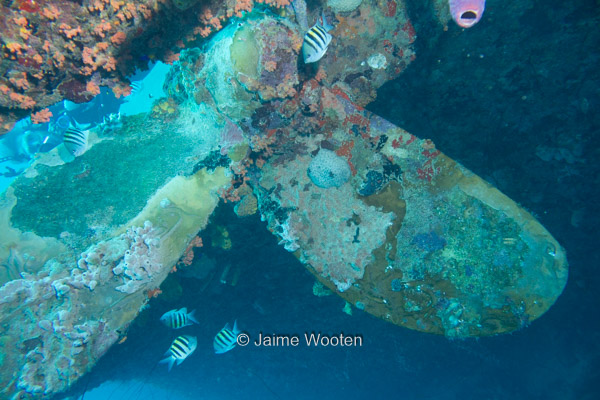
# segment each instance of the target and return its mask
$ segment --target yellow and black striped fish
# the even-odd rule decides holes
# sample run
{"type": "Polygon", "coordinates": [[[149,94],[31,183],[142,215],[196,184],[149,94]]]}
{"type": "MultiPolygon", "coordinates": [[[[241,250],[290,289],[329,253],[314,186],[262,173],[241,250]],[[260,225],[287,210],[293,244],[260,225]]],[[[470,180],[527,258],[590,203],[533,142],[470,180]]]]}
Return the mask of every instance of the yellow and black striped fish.
{"type": "Polygon", "coordinates": [[[85,152],[87,148],[88,136],[88,132],[75,127],[70,126],[65,132],[63,136],[63,142],[65,147],[69,153],[76,157],[80,156],[85,152]]]}
{"type": "Polygon", "coordinates": [[[161,316],[160,321],[168,327],[175,329],[179,329],[194,323],[199,324],[199,323],[194,316],[195,310],[189,313],[187,312],[187,308],[183,308],[178,310],[174,309],[165,313],[161,316]]]}
{"type": "Polygon", "coordinates": [[[168,363],[168,370],[170,371],[174,363],[177,362],[177,365],[181,364],[184,360],[194,352],[197,346],[197,338],[193,336],[184,335],[176,338],[171,345],[168,351],[164,354],[169,356],[158,363],[168,363]]]}
{"type": "Polygon", "coordinates": [[[237,338],[240,331],[237,326],[237,321],[235,321],[233,329],[232,330],[228,322],[223,329],[217,333],[214,339],[213,346],[216,354],[221,354],[231,350],[236,346],[237,342],[237,338]]]}
{"type": "Polygon", "coordinates": [[[325,16],[322,14],[321,22],[316,24],[307,31],[304,37],[304,40],[302,48],[303,58],[305,63],[312,63],[321,59],[327,50],[328,46],[332,40],[332,36],[327,32],[333,27],[327,24],[325,16]]]}

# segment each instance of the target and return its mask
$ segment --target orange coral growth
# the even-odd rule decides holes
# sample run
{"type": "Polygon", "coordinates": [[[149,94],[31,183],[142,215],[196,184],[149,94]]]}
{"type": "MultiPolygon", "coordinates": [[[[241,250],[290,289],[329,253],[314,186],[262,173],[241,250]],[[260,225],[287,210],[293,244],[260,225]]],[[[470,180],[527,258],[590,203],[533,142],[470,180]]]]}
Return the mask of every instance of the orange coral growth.
{"type": "Polygon", "coordinates": [[[147,291],[147,296],[150,300],[150,298],[154,298],[159,297],[157,296],[163,292],[158,288],[156,288],[147,291]]]}
{"type": "Polygon", "coordinates": [[[31,97],[13,92],[14,93],[10,93],[9,97],[13,102],[17,103],[17,107],[23,109],[31,109],[34,107],[36,103],[31,97]]]}
{"type": "Polygon", "coordinates": [[[289,82],[286,75],[284,78],[284,83],[280,83],[276,88],[277,93],[279,97],[294,97],[296,94],[296,89],[292,86],[285,82],[289,82]]]}
{"type": "Polygon", "coordinates": [[[139,11],[145,19],[150,20],[152,17],[152,10],[147,7],[147,6],[143,4],[139,4],[138,7],[139,11]]]}
{"type": "Polygon", "coordinates": [[[55,6],[51,5],[50,6],[43,9],[42,14],[45,17],[50,20],[54,20],[58,18],[59,17],[61,13],[55,6]]]}
{"type": "Polygon", "coordinates": [[[23,52],[22,51],[24,48],[21,44],[13,42],[11,43],[6,44],[6,48],[12,53],[19,55],[23,52]]]}
{"type": "Polygon", "coordinates": [[[65,56],[62,54],[57,52],[57,53],[54,54],[53,58],[55,66],[59,68],[62,68],[64,64],[65,60],[65,56]]]}
{"type": "Polygon", "coordinates": [[[202,38],[203,37],[208,37],[212,31],[213,30],[209,27],[207,26],[202,28],[200,27],[195,27],[194,30],[194,34],[200,34],[202,38]]]}
{"type": "Polygon", "coordinates": [[[258,3],[264,3],[270,6],[281,8],[286,6],[290,5],[290,0],[257,0],[258,3]]]}
{"type": "Polygon", "coordinates": [[[31,35],[32,31],[28,29],[24,28],[20,28],[19,33],[19,34],[23,40],[27,41],[31,35]]]}
{"type": "Polygon", "coordinates": [[[126,39],[126,34],[123,32],[117,32],[110,39],[113,44],[117,44],[118,45],[123,43],[126,39]]]}
{"type": "Polygon", "coordinates": [[[169,50],[166,53],[164,61],[165,63],[171,65],[175,62],[179,60],[180,54],[181,53],[175,53],[169,50]]]}
{"type": "Polygon", "coordinates": [[[87,47],[84,47],[82,55],[83,62],[88,65],[94,65],[94,53],[92,49],[87,47]]]}
{"type": "Polygon", "coordinates": [[[102,38],[106,37],[105,36],[105,32],[107,32],[111,30],[112,29],[112,25],[108,22],[107,22],[103,19],[100,24],[96,25],[93,30],[94,34],[102,38]]]}
{"type": "Polygon", "coordinates": [[[20,72],[22,73],[13,73],[9,80],[16,88],[24,91],[30,88],[30,84],[28,80],[27,81],[27,76],[25,72],[20,72]]]}
{"type": "Polygon", "coordinates": [[[243,12],[246,11],[251,11],[254,5],[252,0],[237,0],[233,10],[229,10],[228,12],[228,16],[230,16],[234,15],[238,17],[241,17],[243,12]]]}
{"type": "Polygon", "coordinates": [[[112,71],[116,70],[116,61],[114,57],[108,57],[105,62],[105,63],[102,64],[102,67],[107,71],[112,71]]]}
{"type": "Polygon", "coordinates": [[[79,70],[83,75],[90,75],[94,71],[100,67],[107,71],[112,71],[116,70],[116,62],[115,58],[103,52],[111,46],[106,42],[100,42],[92,49],[88,47],[84,47],[82,54],[82,59],[86,66],[79,70]]]}
{"type": "Polygon", "coordinates": [[[31,120],[33,124],[37,124],[49,122],[53,114],[52,113],[48,108],[45,108],[35,113],[31,114],[31,120]]]}
{"type": "Polygon", "coordinates": [[[95,96],[96,95],[100,93],[100,89],[98,85],[95,83],[91,81],[88,81],[86,85],[86,91],[90,94],[95,96]]]}
{"type": "Polygon", "coordinates": [[[99,0],[95,0],[95,1],[87,6],[87,7],[90,12],[99,11],[103,11],[105,6],[104,6],[103,2],[99,0]]]}
{"type": "Polygon", "coordinates": [[[281,8],[290,5],[290,0],[236,0],[235,4],[233,8],[228,9],[226,13],[228,18],[233,16],[240,17],[242,16],[243,12],[250,12],[253,8],[255,3],[265,4],[269,6],[274,7],[281,8]]]}
{"type": "Polygon", "coordinates": [[[64,48],[70,52],[74,54],[77,48],[77,47],[75,44],[75,43],[69,41],[64,44],[64,48]]]}
{"type": "MultiPolygon", "coordinates": [[[[203,245],[202,239],[198,236],[195,236],[189,244],[186,249],[184,253],[184,256],[180,262],[187,266],[191,265],[194,257],[194,254],[193,249],[196,247],[202,247],[203,245]]],[[[174,266],[176,272],[176,265],[175,267],[174,266]]]]}
{"type": "Polygon", "coordinates": [[[127,86],[125,86],[115,85],[112,89],[113,92],[116,98],[120,98],[121,96],[125,97],[130,95],[131,91],[131,87],[127,86]]]}
{"type": "Polygon", "coordinates": [[[77,35],[82,33],[82,31],[80,27],[79,26],[75,28],[71,28],[71,26],[64,23],[62,23],[59,27],[60,31],[69,39],[70,39],[77,35]]]}
{"type": "Polygon", "coordinates": [[[351,152],[354,146],[354,141],[350,141],[342,144],[335,152],[338,156],[346,157],[346,158],[350,159],[352,156],[351,152]]]}
{"type": "Polygon", "coordinates": [[[253,152],[263,152],[267,157],[273,154],[273,150],[269,146],[276,141],[276,135],[271,135],[263,136],[255,135],[251,137],[250,146],[253,152]]]}
{"type": "Polygon", "coordinates": [[[125,3],[124,1],[120,0],[111,0],[110,3],[113,8],[113,11],[116,13],[125,3]]]}
{"type": "MultiPolygon", "coordinates": [[[[213,29],[216,30],[220,30],[222,27],[221,21],[219,17],[213,16],[212,11],[208,8],[203,11],[203,12],[199,19],[208,29],[208,34],[205,36],[208,36],[213,29]]],[[[204,34],[203,37],[205,37],[204,34]]]]}
{"type": "Polygon", "coordinates": [[[17,25],[22,26],[20,27],[25,27],[28,25],[28,21],[24,16],[21,16],[13,18],[13,22],[17,25]]]}
{"type": "Polygon", "coordinates": [[[269,72],[272,72],[276,70],[277,64],[276,62],[271,60],[264,63],[264,69],[269,72]]]}
{"type": "Polygon", "coordinates": [[[220,188],[218,191],[219,196],[222,198],[225,203],[230,202],[237,202],[241,200],[241,198],[239,194],[239,191],[232,186],[230,186],[226,189],[220,188]]]}

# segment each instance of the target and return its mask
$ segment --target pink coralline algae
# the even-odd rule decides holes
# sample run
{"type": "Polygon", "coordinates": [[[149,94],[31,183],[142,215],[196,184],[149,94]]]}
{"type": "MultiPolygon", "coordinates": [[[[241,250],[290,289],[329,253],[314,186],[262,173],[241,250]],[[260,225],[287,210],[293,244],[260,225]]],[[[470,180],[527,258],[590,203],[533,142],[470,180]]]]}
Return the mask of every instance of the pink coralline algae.
{"type": "Polygon", "coordinates": [[[146,221],[143,227],[129,228],[123,237],[129,242],[129,249],[125,251],[123,259],[113,270],[114,275],[121,275],[126,283],[115,289],[125,293],[134,293],[151,281],[154,275],[158,273],[162,270],[162,266],[158,261],[157,247],[160,241],[156,230],[149,221],[146,221]]]}
{"type": "Polygon", "coordinates": [[[66,263],[53,259],[49,260],[38,274],[22,273],[23,278],[13,280],[0,287],[0,322],[8,322],[4,334],[20,351],[7,354],[3,360],[4,367],[18,371],[13,377],[15,398],[43,397],[63,390],[82,375],[117,341],[127,319],[115,321],[113,316],[126,314],[137,315],[138,305],[131,308],[131,304],[137,304],[132,293],[147,300],[143,292],[162,267],[157,261],[159,239],[157,231],[148,220],[142,227],[131,227],[120,236],[92,245],[81,254],[77,262],[66,263]]]}
{"type": "MultiPolygon", "coordinates": [[[[19,352],[7,353],[3,360],[3,367],[13,368],[25,361],[21,368],[14,368],[15,399],[24,396],[45,396],[65,389],[68,382],[75,380],[86,372],[91,360],[96,360],[117,340],[118,335],[107,327],[106,323],[99,315],[94,318],[82,311],[85,293],[77,290],[70,277],[54,279],[53,273],[42,272],[37,276],[25,274],[23,279],[13,280],[0,288],[0,313],[3,317],[1,321],[10,321],[5,330],[5,338],[13,338],[19,352]],[[57,288],[62,288],[62,294],[58,293],[57,288]],[[61,300],[56,301],[60,295],[61,300]]],[[[49,270],[58,271],[63,266],[57,262],[49,262],[49,270]]]]}
{"type": "Polygon", "coordinates": [[[286,221],[280,224],[280,228],[274,230],[280,234],[281,242],[288,251],[300,250],[300,261],[311,265],[318,274],[334,283],[340,292],[347,290],[354,283],[362,278],[366,267],[372,260],[372,252],[385,242],[385,230],[381,226],[389,226],[394,218],[393,214],[381,212],[374,207],[368,206],[354,196],[352,184],[346,183],[339,187],[321,188],[311,183],[306,171],[311,159],[307,157],[298,157],[285,167],[266,172],[276,175],[263,177],[263,185],[273,185],[281,188],[278,194],[278,201],[281,208],[293,210],[286,221]]]}

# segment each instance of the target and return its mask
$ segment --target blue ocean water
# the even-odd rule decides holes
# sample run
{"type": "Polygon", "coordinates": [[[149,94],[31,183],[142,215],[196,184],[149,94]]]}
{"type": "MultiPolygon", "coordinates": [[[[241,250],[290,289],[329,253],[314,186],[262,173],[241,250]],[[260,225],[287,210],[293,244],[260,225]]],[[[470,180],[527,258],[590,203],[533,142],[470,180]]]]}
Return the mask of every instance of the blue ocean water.
{"type": "MultiPolygon", "coordinates": [[[[409,2],[418,33],[418,58],[398,79],[382,88],[371,110],[420,137],[430,137],[439,148],[491,182],[534,214],[567,250],[571,274],[564,292],[550,311],[521,331],[497,337],[457,340],[415,332],[385,322],[354,308],[352,317],[343,312],[344,301],[337,296],[317,297],[312,294],[314,279],[293,256],[283,249],[256,216],[239,219],[225,206],[211,222],[228,226],[234,249],[212,253],[219,274],[228,264],[241,270],[236,286],[215,279],[205,288],[194,278],[170,277],[182,295],[169,302],[168,291],[152,301],[128,331],[126,341],[110,350],[91,372],[60,398],[87,399],[302,399],[321,398],[366,399],[600,399],[600,322],[597,309],[600,283],[598,246],[599,144],[600,117],[598,3],[593,1],[529,1],[527,12],[516,17],[498,1],[489,1],[483,20],[467,32],[450,25],[448,34],[435,43],[427,42],[427,29],[434,29],[431,14],[416,0],[409,2]],[[213,353],[212,342],[215,334],[226,324],[235,321],[254,339],[260,332],[303,335],[309,333],[361,335],[363,346],[295,347],[239,347],[219,356],[213,353]],[[178,333],[198,336],[198,349],[168,374],[165,365],[156,365],[178,333]],[[158,321],[163,312],[184,306],[195,311],[200,324],[172,332],[158,321]]],[[[7,142],[2,143],[15,152],[22,141],[7,142]]],[[[36,145],[46,137],[41,133],[30,140],[36,145]]],[[[15,167],[24,167],[29,161],[25,157],[15,167]]]]}

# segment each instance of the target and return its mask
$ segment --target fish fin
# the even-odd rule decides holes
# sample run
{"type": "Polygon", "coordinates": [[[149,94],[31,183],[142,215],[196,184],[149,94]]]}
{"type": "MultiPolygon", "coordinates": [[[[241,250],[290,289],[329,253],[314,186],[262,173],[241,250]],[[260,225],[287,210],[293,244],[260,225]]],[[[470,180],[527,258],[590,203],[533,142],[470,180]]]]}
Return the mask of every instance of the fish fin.
{"type": "Polygon", "coordinates": [[[196,310],[192,310],[189,314],[188,312],[188,317],[189,321],[190,321],[194,323],[199,324],[198,320],[196,319],[194,315],[196,310]]]}
{"type": "Polygon", "coordinates": [[[324,10],[323,10],[321,14],[320,20],[320,24],[326,31],[330,31],[334,29],[334,26],[328,23],[324,10]]]}
{"type": "Polygon", "coordinates": [[[92,126],[92,124],[90,123],[79,123],[74,117],[70,117],[73,122],[72,126],[83,131],[90,129],[92,126]]]}
{"type": "Polygon", "coordinates": [[[230,331],[231,327],[230,329],[230,325],[231,324],[227,323],[226,324],[222,330],[225,329],[229,329],[230,331]]]}
{"type": "Polygon", "coordinates": [[[179,310],[178,311],[178,312],[182,312],[186,314],[187,314],[187,309],[188,308],[184,307],[179,310]]]}
{"type": "Polygon", "coordinates": [[[237,324],[237,320],[234,321],[233,331],[234,335],[236,335],[240,332],[237,324]]]}
{"type": "Polygon", "coordinates": [[[159,361],[159,365],[161,363],[168,363],[168,371],[170,372],[174,363],[175,359],[175,358],[171,356],[159,361]]]}
{"type": "Polygon", "coordinates": [[[178,360],[177,358],[177,365],[180,365],[183,361],[184,359],[179,358],[178,360]]]}

